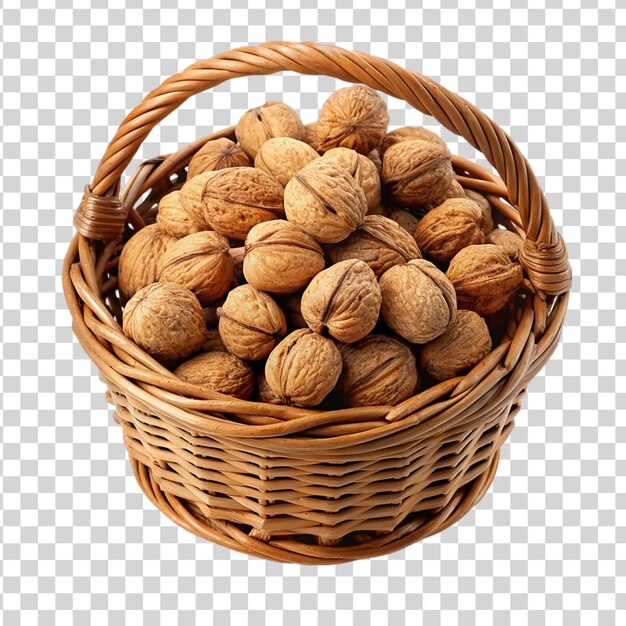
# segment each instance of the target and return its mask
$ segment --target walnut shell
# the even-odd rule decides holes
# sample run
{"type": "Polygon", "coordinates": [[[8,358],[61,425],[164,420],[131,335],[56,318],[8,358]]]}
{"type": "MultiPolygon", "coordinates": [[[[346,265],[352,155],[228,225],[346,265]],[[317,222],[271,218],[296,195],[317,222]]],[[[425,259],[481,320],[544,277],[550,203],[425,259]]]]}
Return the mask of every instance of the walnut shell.
{"type": "Polygon", "coordinates": [[[240,119],[235,129],[235,134],[243,150],[253,159],[263,144],[272,137],[291,137],[298,140],[304,139],[304,126],[296,111],[283,102],[269,101],[261,106],[248,110],[240,119]]]}
{"type": "Polygon", "coordinates": [[[141,289],[130,299],[123,312],[123,332],[130,339],[156,359],[165,363],[170,363],[198,351],[205,341],[206,330],[202,308],[198,300],[190,290],[176,283],[154,283],[141,289]]]}
{"type": "Polygon", "coordinates": [[[497,245],[503,249],[512,261],[517,260],[524,240],[516,233],[508,230],[497,228],[488,233],[485,239],[485,243],[497,245]]]}
{"type": "Polygon", "coordinates": [[[322,402],[335,386],[342,369],[341,353],[332,341],[308,329],[299,329],[291,333],[276,346],[267,359],[265,369],[266,380],[271,389],[282,403],[306,407],[315,406],[322,402]]]}
{"type": "Polygon", "coordinates": [[[285,404],[272,390],[267,381],[264,370],[258,376],[256,395],[255,401],[281,405],[279,404],[285,404]]]}
{"type": "Polygon", "coordinates": [[[283,187],[265,171],[249,167],[237,167],[199,174],[184,184],[181,193],[194,198],[194,202],[201,207],[205,221],[216,231],[230,238],[243,241],[252,227],[259,223],[275,219],[283,214],[283,187]]]}
{"type": "Polygon", "coordinates": [[[244,276],[249,283],[258,289],[275,293],[289,293],[303,289],[318,272],[324,269],[325,263],[323,250],[313,238],[295,225],[284,220],[274,220],[259,224],[251,229],[246,240],[243,267],[244,276]]]}
{"type": "Polygon", "coordinates": [[[455,320],[442,335],[422,347],[420,354],[420,367],[437,381],[443,381],[468,372],[486,356],[491,352],[492,343],[488,327],[484,319],[474,312],[469,310],[459,309],[455,320]]]}
{"type": "Polygon", "coordinates": [[[360,340],[372,331],[376,324],[379,316],[381,303],[381,293],[375,274],[365,262],[357,259],[350,259],[335,264],[316,275],[305,290],[301,300],[301,313],[310,328],[321,335],[327,330],[332,337],[344,343],[350,343],[360,340]]]}
{"type": "Polygon", "coordinates": [[[381,310],[384,321],[394,332],[413,343],[423,344],[441,335],[455,318],[457,305],[453,286],[443,273],[427,260],[418,259],[410,261],[404,265],[398,265],[391,268],[379,279],[382,295],[382,305],[381,310]]]}
{"type": "Polygon", "coordinates": [[[346,240],[329,248],[328,252],[331,260],[335,263],[349,259],[359,259],[367,263],[378,278],[392,266],[405,263],[409,260],[423,258],[414,238],[392,220],[383,216],[373,215],[368,215],[364,219],[360,228],[349,236],[346,240]]]}
{"type": "Polygon", "coordinates": [[[506,305],[509,299],[523,283],[523,273],[520,265],[512,262],[501,247],[490,244],[468,246],[462,249],[452,260],[446,273],[455,288],[459,308],[472,310],[483,316],[494,313],[506,305]]]}
{"type": "Polygon", "coordinates": [[[389,132],[382,138],[379,149],[381,156],[384,155],[388,148],[398,143],[409,140],[419,140],[433,142],[448,150],[446,142],[437,134],[423,127],[406,126],[397,128],[389,132]]]}
{"type": "Polygon", "coordinates": [[[220,336],[219,331],[216,327],[207,329],[205,341],[201,349],[202,352],[211,352],[215,351],[228,352],[220,336]]]}
{"type": "Polygon", "coordinates": [[[383,163],[382,181],[386,192],[393,202],[408,208],[412,208],[431,203],[441,198],[452,182],[454,175],[451,163],[451,156],[447,149],[433,142],[417,140],[407,140],[391,146],[384,154],[383,163]]]}
{"type": "Polygon", "coordinates": [[[375,166],[379,177],[380,177],[382,170],[382,156],[380,151],[378,148],[374,148],[367,156],[367,158],[370,159],[375,166]]]}
{"type": "Polygon", "coordinates": [[[464,189],[465,196],[478,204],[483,214],[483,231],[486,235],[494,229],[494,223],[491,206],[487,198],[480,193],[470,189],[464,189]]]}
{"type": "Polygon", "coordinates": [[[387,107],[384,101],[377,92],[369,87],[361,85],[355,85],[342,88],[331,94],[322,106],[315,128],[320,151],[325,152],[336,147],[343,147],[353,149],[362,154],[366,155],[378,146],[387,129],[389,118],[387,107]]]}
{"type": "Polygon", "coordinates": [[[288,137],[276,137],[270,139],[263,144],[255,157],[254,166],[267,172],[272,176],[284,187],[291,178],[306,165],[321,156],[309,145],[301,141],[288,137]]]}
{"type": "Polygon", "coordinates": [[[414,394],[419,384],[419,376],[416,365],[416,359],[410,347],[400,340],[382,334],[373,334],[356,343],[340,347],[344,367],[337,386],[350,407],[380,405],[393,406],[405,400],[414,394]]]}
{"type": "Polygon", "coordinates": [[[119,261],[118,270],[118,285],[122,302],[126,302],[139,290],[144,287],[156,282],[163,255],[170,246],[176,242],[176,238],[167,233],[156,223],[143,228],[136,233],[127,241],[122,250],[119,261]]]}
{"type": "Polygon", "coordinates": [[[206,142],[202,148],[193,156],[188,166],[188,172],[187,177],[191,178],[201,173],[235,167],[244,167],[250,165],[250,160],[240,145],[227,138],[220,138],[206,142]]]}
{"type": "Polygon", "coordinates": [[[240,284],[246,281],[243,272],[243,265],[245,250],[244,246],[239,247],[231,247],[229,251],[230,259],[233,266],[234,276],[234,281],[236,285],[240,284]]]}
{"type": "Polygon", "coordinates": [[[159,202],[157,217],[157,223],[165,232],[174,237],[179,238],[208,229],[206,224],[203,220],[199,219],[195,213],[186,209],[181,200],[181,194],[180,190],[176,190],[164,196],[159,202]]]}
{"type": "Polygon", "coordinates": [[[309,328],[301,313],[301,304],[302,292],[289,293],[278,297],[277,301],[285,316],[289,329],[293,330],[303,328],[309,328]]]}
{"type": "Polygon", "coordinates": [[[447,263],[455,256],[458,251],[467,246],[484,243],[484,234],[481,229],[483,218],[482,212],[476,203],[468,199],[454,198],[448,200],[425,215],[419,223],[415,231],[415,239],[421,250],[426,257],[441,263],[447,263]]]}
{"type": "Polygon", "coordinates": [[[304,125],[304,130],[303,141],[309,145],[315,150],[319,153],[319,142],[317,138],[316,122],[304,125]]]}
{"type": "Polygon", "coordinates": [[[369,212],[376,209],[381,204],[381,187],[379,174],[373,162],[367,157],[347,148],[332,148],[324,154],[324,158],[336,163],[347,170],[354,179],[356,184],[363,189],[367,202],[369,212]]]}
{"type": "Polygon", "coordinates": [[[353,178],[346,169],[324,159],[320,159],[310,163],[291,179],[285,188],[285,210],[288,220],[298,226],[317,240],[324,243],[335,243],[344,239],[360,225],[367,212],[367,203],[363,190],[357,186],[353,178]]]}
{"type": "Polygon", "coordinates": [[[253,392],[255,383],[254,374],[250,366],[236,356],[220,351],[213,351],[200,354],[186,361],[173,371],[175,375],[192,384],[214,391],[245,400],[250,398],[253,392]]]}
{"type": "Polygon", "coordinates": [[[203,231],[186,236],[170,246],[163,258],[158,278],[159,282],[165,283],[172,282],[180,284],[191,290],[202,304],[206,305],[223,295],[229,288],[233,282],[234,274],[233,266],[229,254],[229,243],[226,237],[216,232],[210,231],[203,231]]]}
{"type": "Polygon", "coordinates": [[[219,332],[223,342],[229,352],[241,358],[248,360],[259,360],[267,357],[279,340],[287,334],[287,327],[284,314],[274,300],[267,294],[254,288],[246,283],[230,291],[222,307],[218,309],[219,323],[219,332]]]}
{"type": "Polygon", "coordinates": [[[396,209],[390,213],[388,217],[395,222],[408,233],[412,235],[414,234],[420,220],[414,215],[406,209],[396,209]]]}

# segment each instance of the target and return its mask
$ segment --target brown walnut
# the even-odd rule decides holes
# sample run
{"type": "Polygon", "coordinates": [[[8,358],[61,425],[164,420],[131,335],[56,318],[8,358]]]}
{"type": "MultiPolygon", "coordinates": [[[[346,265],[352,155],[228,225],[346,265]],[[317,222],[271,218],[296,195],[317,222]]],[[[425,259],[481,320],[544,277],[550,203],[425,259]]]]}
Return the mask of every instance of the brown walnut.
{"type": "Polygon", "coordinates": [[[208,225],[192,211],[185,208],[181,199],[181,190],[176,190],[164,196],[159,202],[156,221],[161,228],[170,235],[177,238],[181,238],[191,234],[205,230],[208,230],[208,225]]]}
{"type": "Polygon", "coordinates": [[[389,132],[382,138],[380,146],[380,154],[384,155],[388,148],[397,143],[409,140],[419,140],[433,142],[448,150],[446,142],[437,134],[423,127],[407,126],[394,129],[389,132]]]}
{"type": "Polygon", "coordinates": [[[122,302],[127,302],[139,289],[156,282],[163,255],[170,246],[176,242],[176,238],[167,233],[156,223],[143,228],[136,233],[127,241],[122,250],[119,261],[118,270],[118,285],[122,302]]]}
{"type": "Polygon", "coordinates": [[[387,107],[384,101],[377,92],[369,87],[361,85],[343,87],[330,95],[321,108],[315,127],[320,151],[325,152],[336,147],[343,147],[353,149],[362,154],[366,155],[378,146],[387,129],[389,118],[387,107]]]}
{"type": "Polygon", "coordinates": [[[488,233],[485,239],[485,243],[497,245],[504,250],[511,260],[517,260],[519,256],[520,250],[524,240],[516,233],[511,231],[499,228],[497,228],[488,233]]]}
{"type": "Polygon", "coordinates": [[[484,319],[473,311],[460,309],[457,313],[456,319],[448,328],[444,334],[422,347],[420,354],[420,367],[437,381],[443,381],[468,372],[473,367],[491,352],[492,343],[488,327],[484,319]]]}
{"type": "Polygon", "coordinates": [[[205,340],[206,330],[202,308],[196,296],[188,289],[175,283],[154,283],[141,289],[130,299],[123,312],[123,332],[130,339],[156,359],[167,364],[178,360],[200,350],[205,340]]]}
{"type": "Polygon", "coordinates": [[[275,346],[287,333],[286,321],[283,313],[277,304],[269,295],[256,289],[250,285],[244,284],[230,291],[222,307],[218,309],[220,337],[229,352],[241,358],[248,360],[259,360],[267,357],[275,346]]]}
{"type": "Polygon", "coordinates": [[[266,361],[265,372],[267,382],[273,392],[282,403],[306,407],[315,406],[322,402],[335,386],[341,372],[342,366],[341,354],[333,341],[307,329],[299,329],[291,333],[276,346],[266,361]]]}
{"type": "Polygon", "coordinates": [[[382,316],[387,325],[400,336],[413,343],[423,344],[441,335],[455,318],[457,305],[453,286],[443,273],[427,260],[419,259],[390,268],[379,280],[382,294],[382,316]]]}
{"type": "Polygon", "coordinates": [[[233,267],[229,254],[229,243],[226,237],[216,232],[210,231],[204,231],[189,235],[179,240],[169,247],[163,258],[158,278],[161,283],[173,282],[180,284],[191,290],[203,305],[209,304],[224,294],[232,284],[234,275],[233,267]]]}
{"type": "Polygon", "coordinates": [[[310,328],[321,335],[327,331],[334,338],[344,343],[350,343],[360,340],[372,331],[376,324],[380,313],[381,299],[380,289],[374,273],[365,262],[357,259],[350,259],[335,264],[316,275],[302,294],[301,313],[310,328]]]}
{"type": "Polygon", "coordinates": [[[236,356],[220,351],[213,351],[200,354],[182,363],[173,373],[180,378],[192,384],[214,391],[245,400],[250,398],[253,392],[255,383],[254,374],[250,366],[236,356]]]}
{"type": "Polygon", "coordinates": [[[258,289],[275,293],[289,293],[303,289],[318,272],[324,269],[325,263],[323,250],[315,240],[297,226],[284,220],[274,220],[259,224],[251,229],[246,240],[243,264],[243,272],[247,281],[258,289]]]}
{"type": "Polygon", "coordinates": [[[341,243],[329,247],[328,252],[331,260],[335,263],[349,259],[359,259],[367,263],[374,272],[378,278],[392,266],[405,263],[413,259],[418,259],[422,257],[420,250],[414,238],[392,220],[383,216],[369,215],[364,218],[362,226],[341,243]]]}
{"type": "Polygon", "coordinates": [[[221,138],[208,141],[192,158],[189,164],[187,177],[191,178],[201,173],[235,167],[244,167],[250,165],[250,160],[240,145],[227,138],[221,138]]]}
{"type": "Polygon", "coordinates": [[[343,363],[343,368],[338,384],[338,388],[349,406],[395,405],[405,400],[414,394],[419,384],[419,375],[417,370],[415,357],[410,347],[402,341],[382,334],[373,334],[356,343],[340,346],[343,363]]]}
{"type": "Polygon", "coordinates": [[[227,350],[223,343],[217,328],[208,328],[206,334],[205,342],[202,346],[201,351],[206,352],[218,351],[227,352],[227,350]]]}
{"type": "Polygon", "coordinates": [[[285,188],[285,212],[288,220],[298,226],[317,240],[324,243],[335,243],[344,239],[360,225],[367,212],[367,203],[363,190],[357,186],[353,178],[346,169],[324,159],[320,159],[310,163],[291,179],[285,188]]]}
{"type": "Polygon", "coordinates": [[[249,110],[241,117],[235,129],[235,134],[242,148],[250,158],[254,159],[261,146],[268,140],[274,137],[291,137],[298,140],[304,139],[304,126],[296,111],[283,102],[269,101],[261,106],[249,110]]]}
{"type": "Polygon", "coordinates": [[[461,249],[452,260],[446,273],[455,288],[459,308],[474,310],[480,315],[488,315],[497,311],[506,305],[509,299],[523,283],[523,273],[520,265],[511,261],[504,250],[498,246],[489,244],[471,246],[461,249]]]}
{"type": "Polygon", "coordinates": [[[494,229],[494,224],[491,205],[485,196],[471,189],[464,189],[465,196],[478,204],[483,214],[483,231],[486,235],[494,229]]]}
{"type": "Polygon", "coordinates": [[[420,220],[414,215],[406,209],[396,209],[389,213],[389,218],[396,222],[400,227],[413,236],[420,220]]]}
{"type": "Polygon", "coordinates": [[[263,144],[255,157],[254,166],[265,171],[273,177],[284,187],[294,175],[306,165],[320,156],[311,146],[301,141],[288,137],[276,137],[270,139],[263,144]]]}
{"type": "Polygon", "coordinates": [[[264,371],[261,371],[258,377],[257,384],[256,395],[255,397],[256,401],[274,404],[285,404],[272,390],[267,381],[264,371]]]}

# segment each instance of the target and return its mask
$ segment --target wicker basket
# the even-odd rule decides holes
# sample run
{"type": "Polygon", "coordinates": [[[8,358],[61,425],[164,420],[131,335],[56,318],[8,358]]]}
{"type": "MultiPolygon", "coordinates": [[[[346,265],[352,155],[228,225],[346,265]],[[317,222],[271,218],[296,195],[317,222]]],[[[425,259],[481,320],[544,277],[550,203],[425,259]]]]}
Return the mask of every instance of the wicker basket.
{"type": "Polygon", "coordinates": [[[78,340],[98,367],[116,412],[137,481],[150,500],[179,526],[223,546],[268,559],[309,564],[337,563],[385,554],[440,531],[459,520],[485,494],[495,474],[501,446],[510,433],[529,381],[545,364],[558,343],[572,279],[565,246],[550,217],[547,203],[530,167],[510,138],[477,108],[424,77],[379,58],[326,45],[279,42],[234,50],[194,65],[166,81],[127,116],[108,147],[75,215],[77,234],[69,248],[63,269],[63,285],[78,340]],[[207,140],[233,134],[232,128],[203,139],[173,154],[145,161],[120,191],[121,175],[152,128],[189,97],[237,76],[269,74],[283,70],[331,76],[345,81],[363,83],[406,102],[460,136],[483,153],[502,178],[456,156],[452,162],[461,185],[487,193],[499,223],[525,236],[521,257],[527,288],[510,307],[507,330],[489,355],[467,375],[435,385],[395,407],[382,406],[322,412],[239,400],[184,383],[123,336],[116,274],[120,250],[133,232],[154,220],[159,198],[184,183],[188,161],[207,140]]]}

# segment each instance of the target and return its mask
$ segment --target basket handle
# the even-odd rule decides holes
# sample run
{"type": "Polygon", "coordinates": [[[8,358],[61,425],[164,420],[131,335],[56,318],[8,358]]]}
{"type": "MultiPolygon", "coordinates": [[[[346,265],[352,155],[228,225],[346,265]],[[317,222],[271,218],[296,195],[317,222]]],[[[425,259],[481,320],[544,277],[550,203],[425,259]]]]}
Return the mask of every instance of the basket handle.
{"type": "Polygon", "coordinates": [[[91,186],[87,186],[74,220],[77,231],[87,238],[107,241],[115,239],[123,233],[128,211],[118,197],[121,175],[152,128],[191,96],[231,79],[251,75],[266,75],[281,71],[294,71],[302,74],[325,75],[349,82],[365,84],[388,95],[404,100],[422,113],[432,116],[450,131],[462,137],[483,154],[505,182],[510,202],[517,206],[526,236],[520,258],[535,288],[549,295],[557,295],[568,291],[571,285],[571,272],[564,243],[551,218],[545,197],[527,161],[507,134],[476,107],[459,96],[450,92],[430,79],[383,59],[329,45],[313,43],[270,42],[262,45],[239,48],[196,63],[165,81],[125,118],[109,145],[97,169],[91,186]]]}

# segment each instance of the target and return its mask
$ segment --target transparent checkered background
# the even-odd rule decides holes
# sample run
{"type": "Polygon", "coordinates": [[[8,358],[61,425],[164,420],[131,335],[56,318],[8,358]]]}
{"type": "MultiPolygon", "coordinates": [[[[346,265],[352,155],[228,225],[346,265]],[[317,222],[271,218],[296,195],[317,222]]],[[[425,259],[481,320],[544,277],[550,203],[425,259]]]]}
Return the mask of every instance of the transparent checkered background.
{"type": "MultiPolygon", "coordinates": [[[[424,9],[407,9],[399,1],[375,0],[356,9],[343,2],[302,0],[301,9],[232,0],[230,9],[201,10],[186,1],[145,8],[136,0],[92,1],[93,9],[75,8],[67,1],[4,0],[2,14],[1,154],[2,312],[2,400],[0,601],[4,624],[212,624],[402,624],[602,624],[626,624],[626,401],[625,258],[626,230],[624,177],[626,173],[626,45],[626,13],[610,1],[509,3],[516,8],[494,10],[485,0],[462,10],[448,0],[425,2],[424,9]],[[276,39],[334,42],[390,59],[432,77],[477,104],[509,132],[530,159],[545,188],[556,221],[568,242],[575,278],[562,344],[545,370],[532,383],[492,488],[477,508],[451,529],[391,556],[348,565],[318,568],[275,564],[243,556],[201,541],[172,524],[142,496],[127,462],[120,429],[114,423],[95,370],[73,337],[61,290],[61,261],[72,234],[72,212],[119,122],[147,91],[195,60],[236,46],[276,39]]],[[[235,80],[189,102],[151,135],[135,161],[175,150],[203,134],[236,121],[242,110],[281,96],[311,122],[322,99],[336,87],[333,80],[287,76],[235,80]]],[[[397,101],[390,101],[392,125],[433,123],[397,101]]],[[[444,131],[453,148],[472,159],[480,156],[444,131]]]]}

